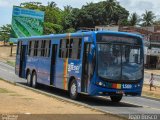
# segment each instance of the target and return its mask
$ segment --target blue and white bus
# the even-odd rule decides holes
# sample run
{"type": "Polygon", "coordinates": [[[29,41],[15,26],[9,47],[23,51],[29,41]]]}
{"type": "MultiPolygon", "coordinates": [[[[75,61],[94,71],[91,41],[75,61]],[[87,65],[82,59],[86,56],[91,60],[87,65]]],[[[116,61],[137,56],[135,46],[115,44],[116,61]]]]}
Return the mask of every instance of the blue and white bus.
{"type": "Polygon", "coordinates": [[[28,86],[37,87],[38,84],[42,84],[55,87],[61,89],[68,90],[71,99],[76,99],[79,93],[83,93],[94,96],[110,96],[111,100],[115,102],[119,102],[122,98],[123,95],[130,96],[140,96],[142,91],[143,82],[144,74],[144,66],[143,62],[144,60],[143,41],[141,36],[134,34],[122,32],[96,31],[91,31],[87,32],[79,32],[73,33],[59,34],[40,36],[35,37],[21,38],[18,40],[16,62],[15,71],[18,76],[22,78],[26,78],[28,86]]]}

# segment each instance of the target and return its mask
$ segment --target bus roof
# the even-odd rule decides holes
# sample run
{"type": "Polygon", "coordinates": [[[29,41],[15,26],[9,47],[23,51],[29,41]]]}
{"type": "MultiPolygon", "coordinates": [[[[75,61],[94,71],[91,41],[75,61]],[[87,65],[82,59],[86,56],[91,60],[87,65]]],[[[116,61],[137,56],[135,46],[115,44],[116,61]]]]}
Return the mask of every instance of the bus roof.
{"type": "Polygon", "coordinates": [[[86,36],[90,36],[95,34],[96,35],[98,33],[102,33],[103,34],[104,33],[109,34],[120,35],[124,35],[134,37],[142,38],[142,36],[138,34],[125,32],[121,32],[109,31],[85,31],[87,32],[81,31],[83,32],[77,31],[79,32],[71,33],[58,34],[54,34],[46,35],[38,36],[26,37],[18,38],[18,41],[21,40],[19,41],[23,40],[42,39],[57,38],[63,38],[71,36],[72,37],[79,37],[86,36]]]}

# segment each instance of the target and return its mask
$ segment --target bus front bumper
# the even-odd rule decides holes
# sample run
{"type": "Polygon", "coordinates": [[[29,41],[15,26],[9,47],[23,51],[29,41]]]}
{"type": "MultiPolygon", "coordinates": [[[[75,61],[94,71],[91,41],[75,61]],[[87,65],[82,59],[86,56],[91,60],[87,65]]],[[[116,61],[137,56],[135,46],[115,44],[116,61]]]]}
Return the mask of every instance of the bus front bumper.
{"type": "Polygon", "coordinates": [[[121,88],[122,89],[116,88],[109,88],[102,86],[100,86],[96,84],[90,84],[89,91],[89,95],[98,96],[109,96],[113,95],[122,94],[126,96],[141,96],[142,88],[142,86],[139,86],[135,84],[131,85],[135,87],[125,89],[121,88]]]}

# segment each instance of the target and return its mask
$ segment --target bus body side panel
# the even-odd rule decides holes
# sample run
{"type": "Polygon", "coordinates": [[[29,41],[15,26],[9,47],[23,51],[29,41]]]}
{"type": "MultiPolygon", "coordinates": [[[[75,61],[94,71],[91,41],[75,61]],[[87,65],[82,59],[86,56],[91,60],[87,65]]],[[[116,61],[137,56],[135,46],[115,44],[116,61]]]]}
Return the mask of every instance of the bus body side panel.
{"type": "Polygon", "coordinates": [[[20,55],[17,54],[16,57],[16,61],[15,70],[15,74],[19,76],[19,72],[20,60],[20,55]]]}
{"type": "MultiPolygon", "coordinates": [[[[30,71],[30,73],[32,73],[34,69],[37,73],[38,62],[38,58],[33,57],[29,56],[27,58],[26,66],[26,70],[29,69],[30,71]]],[[[38,76],[37,75],[37,77],[38,77],[38,76]]]]}
{"type": "Polygon", "coordinates": [[[67,58],[66,60],[62,58],[57,58],[55,68],[55,77],[54,75],[55,79],[54,80],[54,84],[56,88],[64,89],[65,88],[64,83],[65,85],[64,81],[64,77],[68,77],[66,76],[64,76],[64,62],[67,66],[67,58]]]}
{"type": "Polygon", "coordinates": [[[37,62],[38,60],[37,64],[38,63],[37,67],[38,65],[37,70],[38,68],[37,73],[37,82],[40,83],[47,85],[50,85],[50,61],[51,61],[50,57],[42,57],[44,58],[40,57],[42,58],[38,58],[37,62]]]}
{"type": "MultiPolygon", "coordinates": [[[[81,58],[78,60],[76,60],[68,58],[59,58],[59,45],[58,47],[57,56],[55,68],[54,86],[57,88],[64,89],[64,90],[68,90],[68,87],[69,81],[72,76],[73,79],[73,77],[77,80],[78,88],[78,92],[81,92],[81,76],[82,66],[82,62],[81,58]]],[[[81,53],[83,53],[83,49],[82,49],[81,48],[81,53]]],[[[58,41],[58,46],[59,44],[59,39],[58,41]]],[[[83,48],[83,45],[82,47],[83,48]]]]}
{"type": "MultiPolygon", "coordinates": [[[[78,87],[78,91],[80,94],[81,90],[81,79],[82,67],[82,63],[81,59],[79,60],[75,60],[69,59],[68,62],[68,73],[67,73],[69,76],[70,77],[68,78],[74,77],[77,82],[78,87]]],[[[69,79],[68,80],[67,85],[69,85],[69,79]]]]}
{"type": "Polygon", "coordinates": [[[77,80],[78,88],[79,93],[81,91],[80,87],[81,83],[81,78],[82,64],[81,60],[64,59],[61,59],[59,58],[56,62],[56,67],[55,78],[55,82],[54,80],[55,87],[66,90],[68,90],[68,86],[70,78],[72,77],[76,78],[74,79],[77,80]]]}

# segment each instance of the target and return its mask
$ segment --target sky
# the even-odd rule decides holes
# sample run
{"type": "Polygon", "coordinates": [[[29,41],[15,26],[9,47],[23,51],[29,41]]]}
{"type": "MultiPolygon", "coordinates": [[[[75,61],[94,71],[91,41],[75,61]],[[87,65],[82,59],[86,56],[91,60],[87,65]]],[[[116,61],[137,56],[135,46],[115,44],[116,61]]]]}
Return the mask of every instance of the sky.
{"type": "MultiPolygon", "coordinates": [[[[104,1],[102,0],[0,0],[0,26],[7,24],[11,24],[12,16],[12,11],[13,5],[19,6],[21,2],[29,2],[33,1],[36,2],[40,2],[45,5],[47,5],[48,2],[54,1],[57,5],[59,8],[63,9],[63,6],[70,5],[75,8],[81,8],[81,6],[87,4],[85,3],[94,2],[104,1]]],[[[136,12],[140,15],[146,11],[144,10],[150,10],[154,12],[158,17],[159,19],[160,17],[160,0],[117,0],[120,4],[121,5],[125,8],[131,13],[136,12]]]]}

